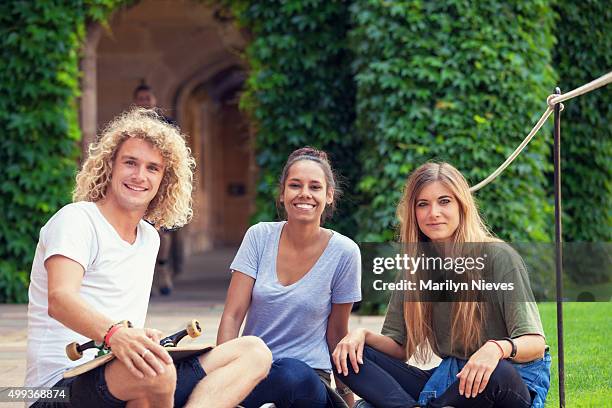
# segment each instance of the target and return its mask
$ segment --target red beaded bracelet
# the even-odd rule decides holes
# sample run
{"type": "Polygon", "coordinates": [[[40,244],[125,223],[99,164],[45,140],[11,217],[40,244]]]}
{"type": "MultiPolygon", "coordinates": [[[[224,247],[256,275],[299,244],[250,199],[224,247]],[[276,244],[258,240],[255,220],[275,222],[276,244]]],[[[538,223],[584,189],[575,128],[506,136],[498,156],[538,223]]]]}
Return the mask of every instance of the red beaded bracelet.
{"type": "Polygon", "coordinates": [[[113,335],[120,329],[126,327],[122,324],[117,324],[112,326],[111,326],[104,338],[104,344],[106,348],[110,349],[110,340],[113,335]]]}
{"type": "Polygon", "coordinates": [[[103,340],[103,344],[105,348],[110,349],[110,339],[113,334],[118,330],[123,327],[132,328],[133,326],[131,322],[127,320],[124,320],[114,324],[110,327],[105,335],[103,340]]]}

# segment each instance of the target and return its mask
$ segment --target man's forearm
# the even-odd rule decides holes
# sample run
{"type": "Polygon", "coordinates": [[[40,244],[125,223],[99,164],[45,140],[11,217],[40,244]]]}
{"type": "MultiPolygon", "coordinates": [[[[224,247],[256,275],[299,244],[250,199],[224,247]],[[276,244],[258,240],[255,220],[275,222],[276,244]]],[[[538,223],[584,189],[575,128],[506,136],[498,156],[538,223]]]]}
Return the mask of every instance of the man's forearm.
{"type": "Polygon", "coordinates": [[[58,292],[49,295],[48,304],[48,314],[53,318],[72,330],[80,334],[97,342],[102,342],[107,331],[114,322],[108,317],[100,313],[94,309],[81,298],[78,294],[62,292],[58,292]]]}

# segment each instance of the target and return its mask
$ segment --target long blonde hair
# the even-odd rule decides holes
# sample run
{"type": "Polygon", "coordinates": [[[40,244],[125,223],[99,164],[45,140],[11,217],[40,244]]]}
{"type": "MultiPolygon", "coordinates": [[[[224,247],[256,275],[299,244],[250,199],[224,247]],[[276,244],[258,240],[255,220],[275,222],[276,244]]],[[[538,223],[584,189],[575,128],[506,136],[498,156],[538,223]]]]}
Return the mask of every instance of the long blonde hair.
{"type": "MultiPolygon", "coordinates": [[[[417,196],[426,185],[435,182],[440,182],[454,194],[459,206],[459,225],[452,238],[452,244],[475,243],[498,241],[490,232],[480,216],[474,199],[469,189],[469,185],[461,173],[450,164],[429,162],[419,167],[408,178],[396,212],[399,222],[399,235],[401,243],[412,244],[431,241],[419,228],[415,212],[417,196]]],[[[408,356],[414,356],[419,362],[427,361],[431,355],[431,349],[428,345],[433,345],[436,341],[432,328],[433,319],[432,302],[418,301],[418,293],[410,292],[408,296],[417,296],[416,301],[404,302],[404,316],[407,333],[406,351],[408,356]]],[[[481,341],[484,306],[483,302],[467,301],[453,302],[451,334],[451,344],[462,344],[464,352],[476,348],[481,341]]]]}
{"type": "Polygon", "coordinates": [[[192,219],[192,205],[193,173],[195,163],[184,137],[176,127],[168,123],[154,110],[141,108],[133,108],[114,119],[106,128],[98,140],[90,145],[88,157],[76,177],[76,184],[73,194],[73,201],[87,201],[96,202],[105,198],[111,178],[115,157],[122,143],[129,138],[139,138],[149,142],[161,152],[165,166],[164,175],[157,193],[147,208],[144,218],[159,228],[171,228],[183,226],[192,219]]]}

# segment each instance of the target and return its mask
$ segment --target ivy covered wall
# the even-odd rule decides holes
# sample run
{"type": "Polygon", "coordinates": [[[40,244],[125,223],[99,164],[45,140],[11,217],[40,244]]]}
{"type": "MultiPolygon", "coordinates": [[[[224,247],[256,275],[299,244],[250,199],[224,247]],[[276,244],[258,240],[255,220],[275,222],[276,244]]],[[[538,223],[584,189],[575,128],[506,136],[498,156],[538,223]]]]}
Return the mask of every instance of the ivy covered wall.
{"type": "MultiPolygon", "coordinates": [[[[565,241],[596,242],[612,242],[612,90],[609,86],[566,102],[562,117],[562,167],[563,209],[565,214],[563,230],[565,241]]],[[[554,58],[562,92],[567,92],[607,73],[612,68],[612,48],[606,45],[612,32],[612,9],[608,3],[595,0],[576,2],[559,2],[556,6],[559,18],[556,24],[557,43],[554,58]]]]}
{"type": "Polygon", "coordinates": [[[308,145],[327,151],[336,170],[342,177],[345,192],[331,225],[349,235],[357,233],[353,215],[358,201],[353,189],[361,171],[355,160],[361,144],[353,132],[355,88],[350,70],[351,55],[348,51],[346,41],[350,17],[347,2],[289,0],[280,2],[227,1],[239,24],[251,32],[253,40],[246,50],[246,60],[250,67],[246,90],[241,100],[241,107],[250,113],[256,135],[256,151],[260,174],[257,190],[257,211],[254,221],[277,219],[275,203],[279,176],[288,155],[297,148],[308,145]]]}
{"type": "MultiPolygon", "coordinates": [[[[232,13],[239,24],[251,33],[252,41],[244,54],[250,70],[241,105],[250,115],[255,135],[257,161],[260,168],[255,221],[276,219],[275,199],[278,176],[289,152],[306,144],[327,150],[338,172],[344,177],[345,195],[331,227],[362,241],[390,241],[395,235],[395,208],[408,172],[427,160],[447,160],[459,168],[473,185],[486,176],[506,158],[531,128],[545,108],[544,101],[558,80],[564,92],[604,73],[612,59],[609,48],[603,47],[612,19],[604,2],[560,3],[555,5],[559,18],[557,22],[549,0],[468,3],[460,1],[424,2],[289,0],[281,2],[256,2],[244,0],[220,0],[232,13]],[[559,46],[553,61],[553,33],[559,46]]],[[[8,1],[0,3],[0,39],[3,67],[0,71],[0,130],[0,214],[0,301],[25,301],[28,275],[40,228],[70,197],[78,155],[79,54],[88,20],[103,21],[123,0],[90,0],[77,3],[8,1]]],[[[604,89],[568,102],[563,117],[565,230],[569,240],[610,240],[610,209],[610,90],[604,89]]],[[[501,238],[516,241],[550,241],[552,226],[550,128],[545,128],[503,176],[476,194],[489,225],[501,238]]]]}
{"type": "MultiPolygon", "coordinates": [[[[553,14],[547,0],[501,2],[495,1],[467,2],[462,1],[426,2],[416,0],[401,2],[355,1],[351,8],[354,26],[350,34],[357,85],[357,128],[365,142],[360,157],[364,175],[359,184],[362,205],[359,211],[360,236],[367,241],[388,240],[394,238],[395,212],[407,174],[428,160],[447,161],[462,171],[472,185],[484,178],[505,160],[527,134],[545,107],[545,98],[552,90],[555,77],[551,64],[553,14]]],[[[476,194],[487,222],[498,236],[511,241],[549,240],[552,214],[550,201],[546,196],[546,171],[550,169],[548,153],[549,138],[543,132],[501,177],[476,194]]]]}
{"type": "Polygon", "coordinates": [[[79,52],[84,37],[86,20],[101,20],[120,2],[115,0],[90,0],[73,4],[57,1],[5,1],[0,3],[0,58],[2,65],[0,72],[0,87],[2,94],[0,101],[0,212],[0,302],[13,301],[27,301],[27,282],[40,228],[63,204],[70,201],[79,150],[77,142],[80,138],[77,99],[79,92],[79,52]]]}

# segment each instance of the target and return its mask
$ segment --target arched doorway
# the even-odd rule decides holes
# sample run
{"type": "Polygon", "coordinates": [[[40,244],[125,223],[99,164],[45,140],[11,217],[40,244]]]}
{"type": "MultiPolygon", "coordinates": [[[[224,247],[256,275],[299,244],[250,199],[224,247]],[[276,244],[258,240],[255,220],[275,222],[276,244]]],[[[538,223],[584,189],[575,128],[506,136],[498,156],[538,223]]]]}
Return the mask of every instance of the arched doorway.
{"type": "Polygon", "coordinates": [[[186,82],[177,95],[177,106],[181,114],[179,118],[185,131],[193,136],[191,147],[199,168],[194,197],[194,219],[187,229],[190,238],[199,250],[226,245],[235,245],[239,244],[249,223],[249,216],[253,213],[255,196],[254,191],[256,169],[251,138],[247,121],[238,109],[238,95],[245,78],[242,67],[233,66],[219,72],[211,78],[197,76],[186,82]]]}
{"type": "Polygon", "coordinates": [[[133,89],[143,81],[152,87],[160,107],[166,115],[175,119],[187,137],[198,164],[195,177],[194,220],[181,231],[186,255],[214,247],[238,244],[248,225],[248,219],[254,208],[254,157],[246,120],[237,108],[238,92],[245,78],[243,63],[236,51],[244,48],[246,41],[243,35],[227,20],[220,18],[217,8],[198,1],[142,0],[135,5],[118,9],[111,18],[107,29],[95,24],[89,27],[82,63],[83,77],[83,93],[81,101],[81,122],[85,145],[89,144],[97,133],[108,121],[131,105],[133,89]]]}

